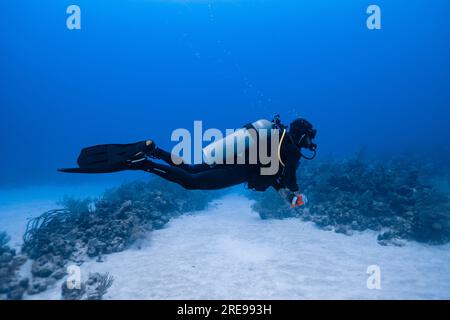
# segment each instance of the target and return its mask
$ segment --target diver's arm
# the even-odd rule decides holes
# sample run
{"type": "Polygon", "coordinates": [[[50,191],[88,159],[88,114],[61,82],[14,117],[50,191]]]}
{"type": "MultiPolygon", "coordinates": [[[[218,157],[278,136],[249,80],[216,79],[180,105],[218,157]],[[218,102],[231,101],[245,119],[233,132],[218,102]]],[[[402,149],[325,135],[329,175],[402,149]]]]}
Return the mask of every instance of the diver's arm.
{"type": "Polygon", "coordinates": [[[280,193],[290,204],[292,208],[296,208],[305,205],[308,201],[307,197],[303,194],[299,193],[299,188],[297,182],[297,177],[296,173],[299,163],[301,156],[300,152],[294,145],[289,145],[286,151],[287,159],[284,170],[284,181],[285,189],[280,193]]]}
{"type": "Polygon", "coordinates": [[[284,183],[286,188],[293,192],[298,192],[299,188],[297,182],[296,172],[299,164],[300,158],[301,157],[299,151],[293,146],[289,144],[287,151],[287,160],[285,164],[284,173],[284,183]]]}
{"type": "Polygon", "coordinates": [[[285,188],[281,189],[279,189],[278,192],[282,198],[286,200],[291,206],[292,208],[296,208],[307,204],[308,202],[306,195],[299,193],[290,191],[289,189],[285,188]]]}

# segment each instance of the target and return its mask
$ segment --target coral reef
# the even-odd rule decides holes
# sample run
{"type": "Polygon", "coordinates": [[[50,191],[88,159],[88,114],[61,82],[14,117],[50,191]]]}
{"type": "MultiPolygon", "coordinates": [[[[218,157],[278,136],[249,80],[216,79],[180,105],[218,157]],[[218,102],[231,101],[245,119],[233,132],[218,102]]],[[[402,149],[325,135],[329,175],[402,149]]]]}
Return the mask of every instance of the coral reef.
{"type": "Polygon", "coordinates": [[[9,236],[4,232],[0,232],[0,298],[2,297],[8,299],[21,299],[28,287],[29,279],[19,279],[18,272],[21,266],[25,263],[27,259],[25,256],[16,254],[16,251],[8,246],[9,236]]]}
{"type": "MultiPolygon", "coordinates": [[[[412,240],[433,244],[442,244],[450,241],[450,201],[447,192],[437,188],[433,182],[439,177],[438,165],[425,161],[420,157],[401,156],[380,161],[365,159],[362,152],[349,159],[328,159],[304,163],[299,171],[299,182],[311,202],[306,208],[292,209],[274,190],[263,193],[251,193],[255,199],[254,208],[263,219],[275,218],[280,219],[294,217],[313,222],[320,228],[350,235],[356,231],[373,230],[378,232],[378,242],[383,245],[402,245],[405,240],[412,240]]],[[[80,265],[89,258],[101,262],[107,254],[123,251],[152,230],[162,228],[170,219],[184,213],[202,209],[214,198],[223,193],[215,191],[186,191],[178,186],[159,179],[154,179],[148,182],[133,182],[108,190],[98,199],[77,199],[66,197],[61,204],[63,208],[49,211],[29,221],[23,239],[22,254],[18,254],[8,246],[9,237],[4,233],[0,233],[0,298],[21,299],[24,294],[34,295],[46,290],[67,276],[66,268],[69,264],[80,265]],[[28,278],[20,278],[19,269],[30,258],[31,273],[28,278]]],[[[82,283],[80,289],[70,290],[63,281],[62,299],[102,299],[113,282],[113,278],[108,274],[90,274],[88,280],[82,283]]]]}
{"type": "MultiPolygon", "coordinates": [[[[36,294],[45,290],[66,275],[65,267],[71,262],[79,265],[89,258],[97,258],[97,262],[103,260],[103,255],[123,251],[151,230],[162,228],[170,219],[183,213],[203,209],[218,192],[196,191],[190,191],[188,197],[185,190],[173,184],[169,184],[159,179],[148,182],[135,182],[126,184],[114,189],[108,190],[98,199],[94,201],[89,199],[79,200],[67,197],[62,203],[64,209],[51,210],[34,219],[30,220],[23,238],[22,251],[30,257],[33,261],[31,270],[32,280],[28,288],[27,294],[36,294]]],[[[102,279],[103,284],[97,289],[98,293],[90,293],[91,298],[101,298],[113,279],[102,279]]],[[[69,293],[64,293],[70,297],[69,293]]]]}
{"type": "Polygon", "coordinates": [[[106,293],[108,289],[112,286],[114,279],[109,273],[101,274],[97,273],[89,274],[89,278],[87,282],[87,300],[101,300],[106,293]]]}
{"type": "Polygon", "coordinates": [[[103,274],[97,273],[90,273],[87,281],[80,284],[79,288],[69,288],[64,281],[61,287],[62,291],[62,299],[67,300],[102,300],[103,296],[107,293],[108,289],[113,285],[114,278],[107,273],[103,274]]]}
{"type": "Polygon", "coordinates": [[[402,245],[402,240],[414,240],[431,244],[442,244],[450,241],[450,201],[448,195],[427,182],[433,180],[422,161],[411,157],[397,157],[383,161],[365,160],[363,154],[358,154],[350,159],[339,160],[329,159],[305,164],[299,171],[299,181],[310,200],[310,205],[306,208],[293,209],[288,206],[273,192],[257,195],[254,208],[262,218],[276,218],[299,217],[307,221],[312,221],[321,228],[332,229],[336,232],[351,235],[354,231],[373,230],[379,232],[378,240],[380,244],[402,245]]]}

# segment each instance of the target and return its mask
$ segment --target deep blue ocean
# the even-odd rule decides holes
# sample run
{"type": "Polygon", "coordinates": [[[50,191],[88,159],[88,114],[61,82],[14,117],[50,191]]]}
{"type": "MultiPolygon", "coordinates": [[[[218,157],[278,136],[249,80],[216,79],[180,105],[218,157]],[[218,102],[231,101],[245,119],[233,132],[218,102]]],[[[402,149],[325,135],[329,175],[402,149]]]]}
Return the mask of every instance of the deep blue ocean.
{"type": "MultiPolygon", "coordinates": [[[[371,299],[450,299],[450,0],[0,0],[0,299],[125,299],[176,300],[255,299],[271,305],[271,299],[371,299]],[[81,148],[101,144],[125,144],[151,139],[164,150],[171,150],[179,141],[170,141],[174,129],[194,130],[194,121],[202,121],[203,129],[236,129],[260,119],[272,120],[278,114],[285,125],[297,118],[306,118],[317,130],[317,161],[302,163],[294,176],[298,153],[291,143],[277,155],[287,163],[274,179],[255,178],[253,168],[231,167],[192,174],[177,168],[146,164],[150,173],[134,171],[91,175],[60,173],[57,168],[74,168],[81,148]],[[196,189],[231,186],[228,191],[190,191],[196,189]],[[371,22],[379,22],[379,28],[371,29],[371,22]],[[167,180],[151,179],[159,173],[167,180]],[[177,181],[183,188],[167,181],[177,181]]],[[[160,153],[154,152],[155,163],[165,159],[160,153]]]]}
{"type": "Polygon", "coordinates": [[[296,0],[231,0],[227,1],[187,0],[170,1],[134,0],[127,1],[87,0],[9,0],[0,2],[0,187],[5,189],[27,185],[89,183],[146,177],[141,173],[128,172],[111,175],[77,176],[57,173],[56,168],[73,166],[81,147],[102,143],[127,143],[151,138],[165,148],[171,148],[170,133],[177,128],[192,128],[194,120],[202,120],[206,128],[236,128],[255,120],[280,114],[286,123],[299,116],[309,119],[318,129],[319,155],[349,155],[363,147],[375,155],[393,154],[407,150],[421,150],[430,154],[449,145],[450,95],[450,2],[446,0],[374,1],[296,0]],[[366,8],[374,3],[381,7],[381,30],[368,30],[366,8]],[[81,8],[81,30],[67,30],[67,6],[75,4],[81,8]]]}

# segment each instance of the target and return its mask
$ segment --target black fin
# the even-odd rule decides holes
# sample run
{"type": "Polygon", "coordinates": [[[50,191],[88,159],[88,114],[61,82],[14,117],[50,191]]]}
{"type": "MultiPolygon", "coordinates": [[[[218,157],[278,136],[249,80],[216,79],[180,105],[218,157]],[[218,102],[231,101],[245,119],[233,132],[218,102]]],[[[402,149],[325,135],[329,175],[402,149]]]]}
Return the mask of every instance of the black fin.
{"type": "Polygon", "coordinates": [[[118,163],[116,164],[111,164],[103,166],[88,166],[76,168],[64,168],[58,169],[59,172],[68,173],[84,173],[88,174],[107,173],[112,173],[127,170],[129,169],[129,165],[125,163],[118,163]]]}
{"type": "Polygon", "coordinates": [[[154,150],[156,148],[153,142],[148,146],[147,141],[142,141],[137,143],[125,144],[106,144],[89,147],[82,149],[77,161],[79,168],[68,168],[58,169],[58,171],[68,173],[109,173],[132,169],[129,164],[145,160],[154,150]]]}
{"type": "Polygon", "coordinates": [[[111,164],[126,162],[130,160],[142,159],[147,157],[146,153],[147,147],[145,141],[129,144],[110,144],[98,145],[82,149],[77,162],[80,167],[91,166],[101,166],[111,164]]]}

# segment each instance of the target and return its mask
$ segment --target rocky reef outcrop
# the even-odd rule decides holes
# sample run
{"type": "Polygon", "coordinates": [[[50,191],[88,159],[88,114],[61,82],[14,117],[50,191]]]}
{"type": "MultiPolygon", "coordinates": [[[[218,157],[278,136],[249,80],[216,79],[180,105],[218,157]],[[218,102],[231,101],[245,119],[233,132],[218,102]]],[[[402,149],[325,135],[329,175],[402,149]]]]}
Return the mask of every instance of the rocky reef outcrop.
{"type": "Polygon", "coordinates": [[[27,258],[26,256],[16,253],[16,250],[9,247],[8,244],[10,237],[4,232],[0,232],[0,297],[8,299],[20,299],[29,286],[29,279],[25,278],[21,279],[18,273],[21,266],[26,262],[27,258]]]}
{"type": "Polygon", "coordinates": [[[321,161],[305,162],[299,171],[298,181],[311,203],[305,208],[291,209],[274,191],[255,196],[256,201],[254,208],[262,218],[277,218],[298,217],[304,220],[313,222],[321,228],[349,235],[356,231],[373,230],[379,233],[378,240],[381,245],[389,244],[402,245],[403,240],[413,240],[433,244],[442,244],[450,241],[450,201],[447,193],[433,186],[432,182],[435,171],[431,173],[429,164],[412,157],[397,157],[382,161],[367,160],[359,154],[351,158],[338,160],[330,158],[321,161]]]}
{"type": "Polygon", "coordinates": [[[103,274],[97,273],[90,273],[88,280],[79,284],[79,288],[72,289],[67,286],[67,283],[64,282],[61,287],[63,300],[102,300],[103,296],[107,293],[108,289],[113,285],[114,278],[107,273],[103,274]]]}
{"type": "MultiPolygon", "coordinates": [[[[158,179],[147,182],[132,182],[107,191],[98,199],[80,199],[67,198],[62,202],[63,208],[49,211],[29,221],[26,231],[23,237],[22,255],[15,257],[15,252],[5,248],[0,255],[6,261],[0,263],[0,271],[6,273],[1,279],[9,279],[0,283],[1,290],[12,299],[20,299],[25,292],[30,295],[37,294],[46,290],[68,275],[66,269],[68,265],[80,265],[89,258],[96,258],[100,263],[105,255],[124,250],[151,230],[162,228],[172,218],[187,212],[203,209],[213,197],[217,196],[218,192],[190,191],[188,195],[185,190],[180,187],[158,179]],[[14,280],[13,275],[21,259],[26,256],[31,259],[31,274],[29,279],[14,280]]],[[[85,297],[89,299],[100,299],[112,282],[112,278],[92,275],[84,285],[84,290],[69,292],[67,288],[62,291],[63,299],[69,299],[85,297]],[[94,286],[99,283],[98,288],[94,286]]]]}

